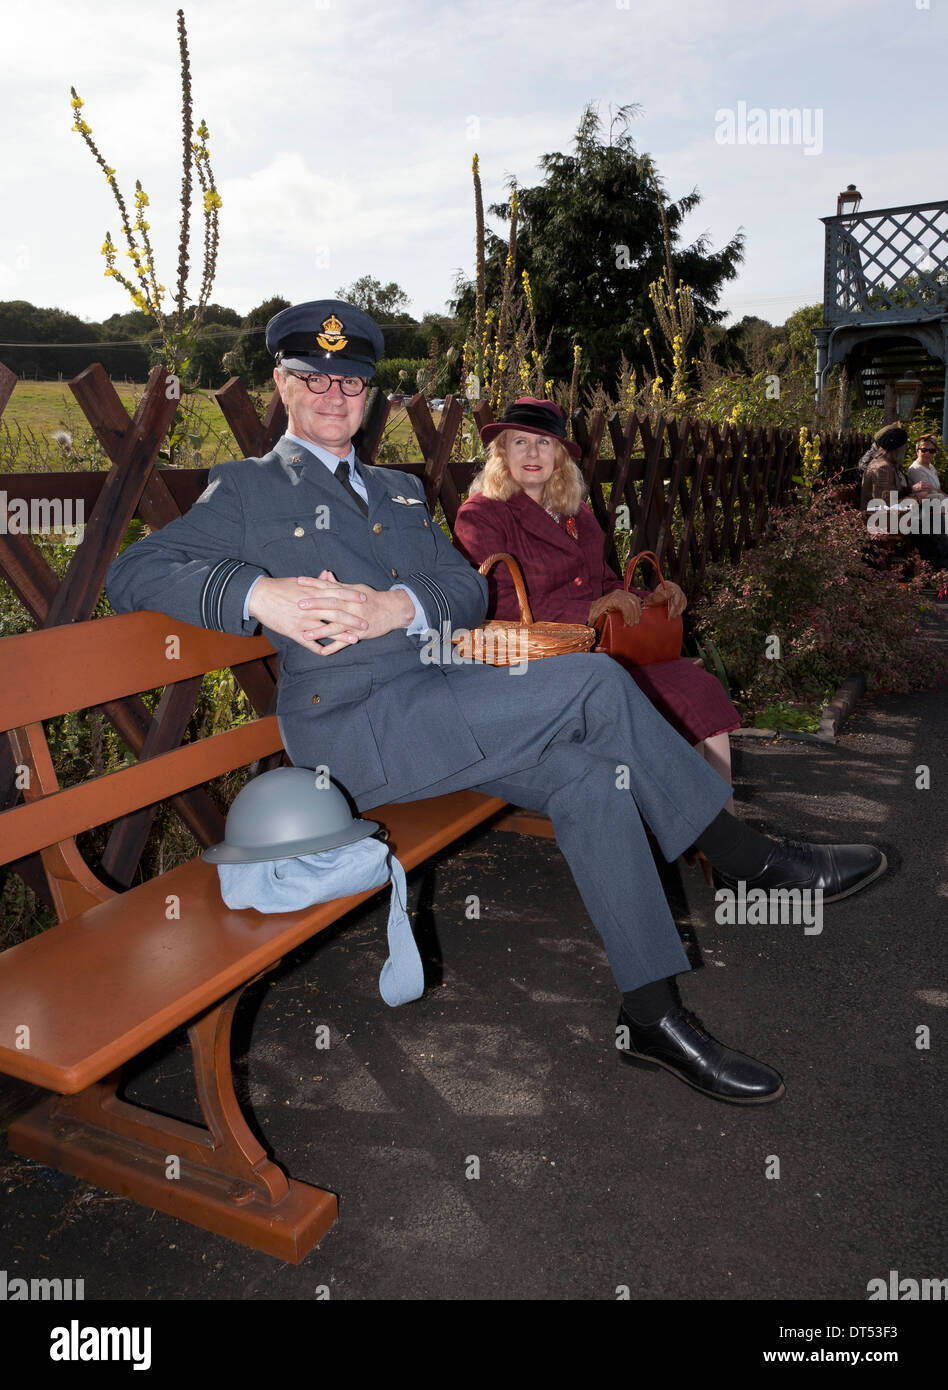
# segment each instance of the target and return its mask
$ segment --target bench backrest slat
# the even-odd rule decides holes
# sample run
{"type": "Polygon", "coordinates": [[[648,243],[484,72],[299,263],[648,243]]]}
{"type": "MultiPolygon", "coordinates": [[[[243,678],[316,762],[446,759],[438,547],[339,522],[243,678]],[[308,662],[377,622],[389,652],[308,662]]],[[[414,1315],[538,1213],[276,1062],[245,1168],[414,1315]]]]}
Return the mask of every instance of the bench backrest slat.
{"type": "Polygon", "coordinates": [[[239,637],[210,631],[151,612],[139,612],[3,637],[3,669],[0,675],[0,731],[11,729],[220,669],[273,654],[273,648],[264,637],[239,637]],[[177,646],[168,643],[170,637],[178,637],[177,646]]]}
{"type": "Polygon", "coordinates": [[[282,749],[277,718],[269,715],[232,730],[174,750],[85,783],[58,792],[0,814],[0,865],[152,804],[282,749]]]}

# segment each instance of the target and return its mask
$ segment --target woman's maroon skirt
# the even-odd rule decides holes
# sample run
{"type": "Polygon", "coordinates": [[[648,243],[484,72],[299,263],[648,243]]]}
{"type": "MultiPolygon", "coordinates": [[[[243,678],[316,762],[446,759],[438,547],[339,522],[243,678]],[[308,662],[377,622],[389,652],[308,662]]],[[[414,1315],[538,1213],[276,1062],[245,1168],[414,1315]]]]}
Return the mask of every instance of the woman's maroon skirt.
{"type": "Polygon", "coordinates": [[[729,699],[720,681],[704,669],[683,658],[641,667],[614,656],[629,673],[643,692],[672,726],[692,745],[716,734],[731,731],[740,726],[740,715],[729,699]]]}

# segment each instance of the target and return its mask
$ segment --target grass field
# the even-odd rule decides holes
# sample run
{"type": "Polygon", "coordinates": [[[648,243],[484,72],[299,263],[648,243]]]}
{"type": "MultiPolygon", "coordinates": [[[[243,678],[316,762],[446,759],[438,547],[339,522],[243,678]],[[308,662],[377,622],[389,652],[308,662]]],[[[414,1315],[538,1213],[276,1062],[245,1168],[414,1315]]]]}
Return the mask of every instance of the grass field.
{"type": "MultiPolygon", "coordinates": [[[[108,464],[66,382],[18,381],[0,420],[0,472],[31,471],[52,471],[104,467],[108,464]],[[68,442],[53,437],[64,432],[68,442]]],[[[217,462],[242,455],[211,392],[199,391],[181,399],[189,445],[181,458],[185,466],[211,466],[217,462]]],[[[382,440],[387,447],[380,456],[388,463],[397,458],[420,460],[422,456],[403,406],[395,406],[390,416],[382,440]]],[[[116,391],[125,406],[132,414],[144,389],[142,384],[115,383],[116,391]]],[[[256,397],[261,409],[267,406],[271,394],[268,390],[256,397]]]]}

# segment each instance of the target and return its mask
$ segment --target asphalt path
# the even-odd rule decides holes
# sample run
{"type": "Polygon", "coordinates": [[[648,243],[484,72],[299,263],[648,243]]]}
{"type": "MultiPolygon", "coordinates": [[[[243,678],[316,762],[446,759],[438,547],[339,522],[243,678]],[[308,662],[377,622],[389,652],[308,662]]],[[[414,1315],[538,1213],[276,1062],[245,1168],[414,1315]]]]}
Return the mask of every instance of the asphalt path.
{"type": "MultiPolygon", "coordinates": [[[[10,1154],[0,1139],[0,1266],[9,1277],[83,1277],[86,1299],[227,1300],[862,1300],[875,1277],[946,1277],[945,1117],[948,977],[944,945],[948,886],[944,808],[948,783],[947,696],[933,692],[863,700],[835,746],[749,739],[736,744],[735,783],[740,816],[761,829],[824,841],[872,841],[884,847],[890,870],[866,891],[826,908],[819,934],[798,925],[720,925],[701,871],[680,865],[665,870],[669,894],[695,967],[682,981],[682,996],[719,1038],[779,1068],[788,1091],[779,1104],[746,1110],[713,1102],[666,1074],[624,1067],[614,1045],[617,999],[603,952],[554,842],[490,830],[477,832],[409,883],[430,983],[423,1000],[393,1011],[377,993],[387,907],[380,901],[309,944],[245,994],[235,1027],[238,1088],[255,1125],[290,1174],[339,1193],[341,1219],[319,1247],[292,1267],[10,1154]]],[[[154,1049],[129,1088],[129,1097],[195,1120],[188,1052],[179,1039],[154,1049]]]]}

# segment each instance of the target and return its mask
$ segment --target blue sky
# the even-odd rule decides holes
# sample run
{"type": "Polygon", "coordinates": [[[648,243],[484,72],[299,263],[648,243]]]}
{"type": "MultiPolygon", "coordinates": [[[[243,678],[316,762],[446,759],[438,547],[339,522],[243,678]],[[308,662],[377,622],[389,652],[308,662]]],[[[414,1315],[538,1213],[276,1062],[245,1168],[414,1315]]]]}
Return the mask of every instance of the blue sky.
{"type": "MultiPolygon", "coordinates": [[[[854,181],[867,209],[948,197],[944,55],[948,49],[948,0],[797,0],[790,6],[766,0],[502,0],[442,4],[361,0],[309,0],[277,6],[242,0],[204,0],[187,6],[196,116],[207,118],[222,207],[221,252],[214,298],[243,312],[275,293],[292,300],[322,297],[365,273],[403,285],[417,314],[445,308],[457,270],[473,268],[472,153],[479,153],[486,202],[497,201],[510,174],[526,186],[536,181],[539,155],[567,148],[585,104],[643,106],[632,130],[639,150],[651,153],[672,198],[697,187],[704,200],[685,228],[689,239],[706,231],[717,248],[743,227],[747,261],[724,301],[735,319],[752,312],[780,324],[794,309],[822,298],[822,216],[835,213],[837,192],[854,181]],[[723,112],[737,113],[797,108],[809,122],[798,143],[722,144],[723,112]]],[[[77,86],[96,140],[128,193],[139,176],[151,199],[150,218],[163,283],[174,284],[180,143],[175,5],[154,0],[40,0],[6,12],[0,61],[5,215],[0,233],[0,297],[60,306],[94,319],[129,307],[124,293],[104,276],[99,244],[119,224],[106,182],[70,125],[69,86],[77,86]]]]}

